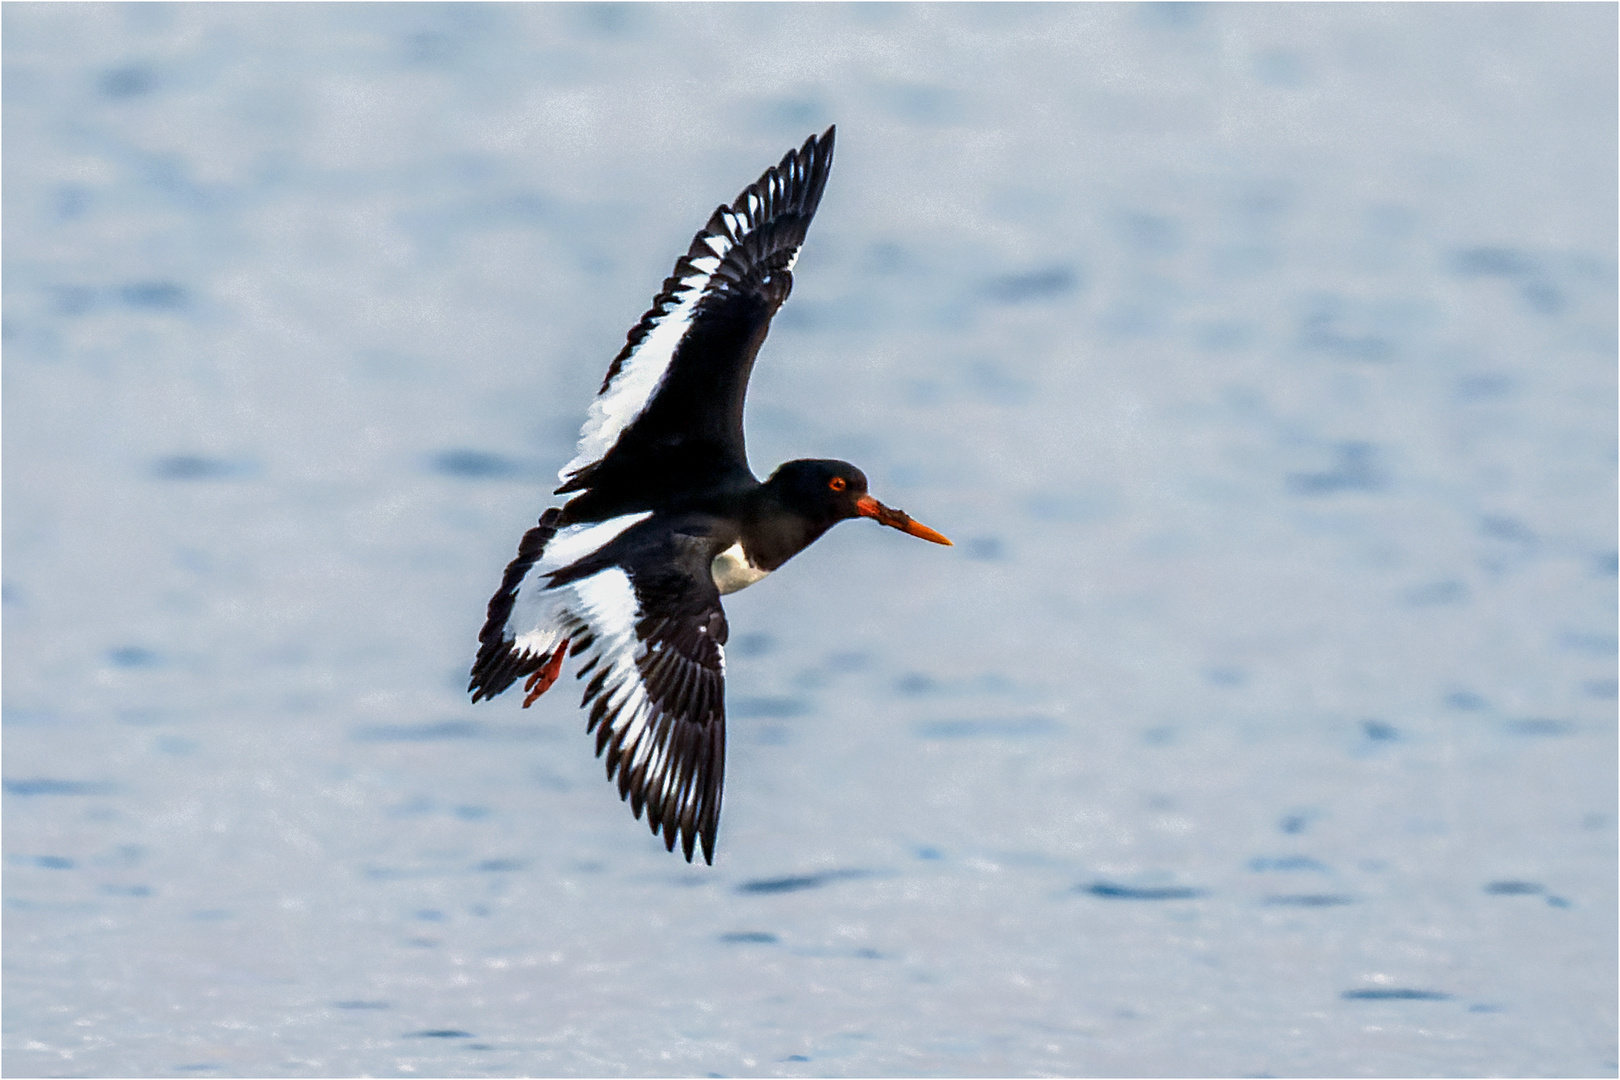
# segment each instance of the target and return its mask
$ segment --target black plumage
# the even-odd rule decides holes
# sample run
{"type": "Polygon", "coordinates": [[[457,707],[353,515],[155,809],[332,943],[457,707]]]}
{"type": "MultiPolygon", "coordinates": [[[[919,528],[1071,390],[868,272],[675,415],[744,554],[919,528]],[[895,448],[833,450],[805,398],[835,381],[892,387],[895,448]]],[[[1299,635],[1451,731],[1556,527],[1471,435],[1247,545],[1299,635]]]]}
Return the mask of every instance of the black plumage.
{"type": "Polygon", "coordinates": [[[749,376],[772,317],[792,290],[791,269],[827,182],[835,132],[831,129],[801,146],[710,217],[612,363],[586,423],[577,456],[561,473],[564,506],[548,509],[523,539],[490,605],[469,687],[474,701],[495,696],[526,677],[526,706],[553,684],[567,658],[576,658],[597,752],[623,798],[673,850],[678,839],[689,862],[698,846],[712,863],[723,785],[725,749],[724,649],[729,630],[719,598],[772,572],[839,521],[861,515],[940,544],[949,540],[870,497],[864,473],[844,461],[789,461],[762,484],[747,466],[742,413],[749,376]]]}

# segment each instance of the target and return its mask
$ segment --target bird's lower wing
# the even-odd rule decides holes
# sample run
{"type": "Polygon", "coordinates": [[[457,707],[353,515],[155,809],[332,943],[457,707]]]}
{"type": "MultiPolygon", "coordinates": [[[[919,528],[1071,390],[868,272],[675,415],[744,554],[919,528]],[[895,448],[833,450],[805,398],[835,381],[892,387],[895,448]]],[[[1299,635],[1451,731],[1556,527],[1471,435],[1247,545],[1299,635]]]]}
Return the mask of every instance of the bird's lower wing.
{"type": "Polygon", "coordinates": [[[672,851],[678,838],[689,862],[699,842],[706,860],[712,862],[724,777],[724,645],[729,630],[701,546],[675,536],[668,552],[646,551],[632,529],[649,515],[642,513],[582,525],[558,526],[558,511],[550,510],[527,535],[491,605],[471,683],[474,698],[495,696],[525,674],[555,679],[564,651],[579,661],[578,677],[588,679],[581,705],[590,708],[588,730],[597,733],[597,752],[638,819],[646,811],[648,823],[672,851]],[[642,557],[625,559],[632,549],[642,557]]]}

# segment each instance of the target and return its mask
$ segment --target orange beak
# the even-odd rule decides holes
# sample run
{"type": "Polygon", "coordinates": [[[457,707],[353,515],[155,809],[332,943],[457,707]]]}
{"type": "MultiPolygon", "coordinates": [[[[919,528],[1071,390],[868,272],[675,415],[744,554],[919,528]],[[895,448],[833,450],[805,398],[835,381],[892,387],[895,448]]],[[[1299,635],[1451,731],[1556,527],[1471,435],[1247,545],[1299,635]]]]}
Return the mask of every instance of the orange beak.
{"type": "Polygon", "coordinates": [[[885,506],[869,495],[864,495],[856,501],[856,508],[859,515],[875,519],[879,523],[931,542],[953,547],[952,541],[940,533],[912,519],[902,511],[885,506]]]}

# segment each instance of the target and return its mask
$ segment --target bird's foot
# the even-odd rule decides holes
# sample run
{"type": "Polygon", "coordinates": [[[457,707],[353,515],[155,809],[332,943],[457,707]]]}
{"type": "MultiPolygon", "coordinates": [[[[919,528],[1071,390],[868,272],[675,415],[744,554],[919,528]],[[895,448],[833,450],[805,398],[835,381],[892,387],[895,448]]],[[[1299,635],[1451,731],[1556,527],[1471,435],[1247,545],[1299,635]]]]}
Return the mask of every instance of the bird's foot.
{"type": "Polygon", "coordinates": [[[528,693],[523,702],[523,707],[527,708],[553,685],[560,675],[563,661],[570,643],[568,639],[564,639],[543,665],[530,676],[525,684],[525,689],[528,693]]]}

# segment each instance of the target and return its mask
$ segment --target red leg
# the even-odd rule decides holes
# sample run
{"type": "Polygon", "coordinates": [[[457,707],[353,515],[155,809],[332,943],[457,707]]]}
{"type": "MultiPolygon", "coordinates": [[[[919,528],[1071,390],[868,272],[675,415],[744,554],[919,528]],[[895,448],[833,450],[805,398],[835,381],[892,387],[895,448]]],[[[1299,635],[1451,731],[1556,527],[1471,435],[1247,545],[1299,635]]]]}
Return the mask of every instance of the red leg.
{"type": "Polygon", "coordinates": [[[529,677],[525,685],[525,690],[529,691],[523,703],[524,708],[528,707],[551,687],[560,676],[563,661],[570,643],[568,639],[564,639],[543,665],[529,677]]]}

